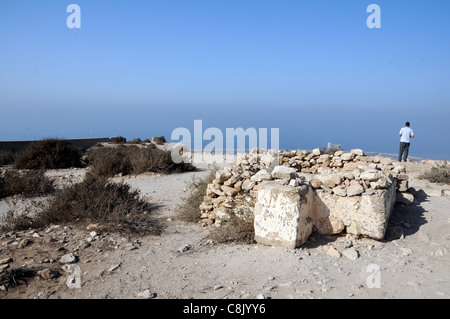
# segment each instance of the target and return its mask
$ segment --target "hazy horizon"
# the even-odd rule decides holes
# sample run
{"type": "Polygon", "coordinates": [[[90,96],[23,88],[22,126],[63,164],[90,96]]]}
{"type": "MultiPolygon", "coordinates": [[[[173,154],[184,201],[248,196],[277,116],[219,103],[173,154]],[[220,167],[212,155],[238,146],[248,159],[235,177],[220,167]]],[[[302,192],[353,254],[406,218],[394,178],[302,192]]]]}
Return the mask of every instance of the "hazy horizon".
{"type": "Polygon", "coordinates": [[[399,131],[408,120],[417,136],[411,141],[410,157],[450,160],[450,144],[447,140],[447,122],[450,117],[450,22],[448,18],[450,2],[444,0],[422,1],[288,1],[261,0],[193,1],[99,1],[73,0],[81,9],[81,29],[69,29],[66,24],[68,2],[53,0],[16,0],[0,2],[0,108],[1,114],[0,141],[35,140],[50,137],[73,139],[122,136],[128,139],[164,136],[169,140],[173,130],[182,126],[193,131],[194,120],[202,119],[204,128],[279,128],[281,149],[310,149],[327,146],[328,142],[341,145],[345,149],[362,148],[365,152],[398,153],[399,131]],[[381,29],[369,29],[366,24],[368,4],[377,3],[381,9],[381,29]]]}

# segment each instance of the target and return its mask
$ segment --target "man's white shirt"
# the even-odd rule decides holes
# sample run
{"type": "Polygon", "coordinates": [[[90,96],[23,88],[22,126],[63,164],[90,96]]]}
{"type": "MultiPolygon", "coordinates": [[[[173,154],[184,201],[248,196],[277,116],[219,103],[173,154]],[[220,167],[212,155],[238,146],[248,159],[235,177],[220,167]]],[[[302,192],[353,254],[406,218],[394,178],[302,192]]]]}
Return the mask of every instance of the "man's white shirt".
{"type": "Polygon", "coordinates": [[[407,127],[403,127],[400,131],[399,135],[400,133],[401,135],[400,142],[410,143],[410,139],[414,134],[413,130],[411,128],[407,127]]]}

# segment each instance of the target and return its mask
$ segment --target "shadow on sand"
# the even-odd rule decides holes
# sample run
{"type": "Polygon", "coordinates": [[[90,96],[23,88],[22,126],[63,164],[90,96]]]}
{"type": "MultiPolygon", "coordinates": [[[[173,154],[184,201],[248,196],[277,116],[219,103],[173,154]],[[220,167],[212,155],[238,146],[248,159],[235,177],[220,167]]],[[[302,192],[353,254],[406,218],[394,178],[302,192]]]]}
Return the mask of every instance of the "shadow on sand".
{"type": "Polygon", "coordinates": [[[427,211],[421,206],[421,203],[429,201],[428,196],[423,190],[416,190],[412,188],[410,191],[414,196],[414,201],[411,205],[406,205],[402,203],[396,203],[389,221],[384,241],[388,242],[394,240],[409,236],[418,232],[421,226],[427,223],[426,219],[424,215],[427,211]]]}

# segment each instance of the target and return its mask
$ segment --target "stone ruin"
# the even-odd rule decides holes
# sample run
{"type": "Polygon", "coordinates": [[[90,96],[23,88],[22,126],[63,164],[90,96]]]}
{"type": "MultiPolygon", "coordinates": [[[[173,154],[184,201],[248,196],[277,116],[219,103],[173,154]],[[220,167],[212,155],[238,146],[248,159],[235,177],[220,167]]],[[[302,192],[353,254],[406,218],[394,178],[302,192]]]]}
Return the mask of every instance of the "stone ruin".
{"type": "Polygon", "coordinates": [[[321,149],[288,151],[263,150],[256,148],[249,153],[238,154],[233,163],[216,172],[215,179],[209,184],[202,204],[200,205],[202,224],[218,226],[233,216],[240,218],[250,218],[254,220],[255,239],[258,243],[293,248],[300,246],[305,243],[312,232],[327,235],[338,234],[342,232],[369,237],[378,240],[383,239],[395,203],[399,201],[409,205],[415,199],[408,191],[408,178],[405,167],[400,163],[383,156],[366,156],[362,150],[354,149],[348,152],[338,150],[333,154],[325,154],[321,149]]]}

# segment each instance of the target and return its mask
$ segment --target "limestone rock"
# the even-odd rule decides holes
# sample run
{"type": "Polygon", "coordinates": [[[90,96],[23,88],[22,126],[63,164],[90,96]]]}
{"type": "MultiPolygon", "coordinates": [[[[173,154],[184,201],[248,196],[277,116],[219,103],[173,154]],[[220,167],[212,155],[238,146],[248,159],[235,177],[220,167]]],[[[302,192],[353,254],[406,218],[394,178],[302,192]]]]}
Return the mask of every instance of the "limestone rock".
{"type": "Polygon", "coordinates": [[[355,162],[349,162],[344,164],[343,169],[347,171],[352,171],[358,168],[358,164],[355,162]]]}
{"type": "Polygon", "coordinates": [[[332,246],[327,250],[327,254],[334,257],[338,258],[342,257],[341,256],[340,252],[333,247],[332,246]]]}
{"type": "Polygon", "coordinates": [[[289,248],[294,248],[299,246],[306,242],[312,231],[313,224],[312,213],[313,193],[309,187],[294,187],[286,185],[281,185],[275,182],[264,182],[258,186],[257,200],[255,206],[254,214],[255,240],[260,243],[268,245],[282,246],[289,248]]]}
{"type": "Polygon", "coordinates": [[[286,179],[290,179],[295,178],[296,172],[297,171],[296,169],[284,166],[276,166],[273,170],[271,174],[273,178],[286,179]]]}
{"type": "Polygon", "coordinates": [[[60,261],[58,262],[63,263],[72,263],[76,261],[76,255],[75,257],[72,253],[68,253],[70,254],[67,254],[61,257],[60,261]]]}
{"type": "Polygon", "coordinates": [[[225,185],[221,187],[221,188],[225,195],[232,196],[236,195],[238,192],[238,190],[232,187],[226,186],[225,185]]]}
{"type": "Polygon", "coordinates": [[[81,287],[81,270],[79,266],[77,265],[70,265],[70,267],[66,268],[67,271],[72,273],[67,277],[66,283],[67,287],[71,289],[80,289],[81,287]]]}
{"type": "Polygon", "coordinates": [[[373,195],[363,196],[349,196],[349,194],[356,185],[347,187],[347,197],[342,197],[331,194],[324,191],[317,191],[314,200],[314,227],[316,231],[322,234],[333,234],[340,228],[345,227],[347,232],[357,235],[364,235],[376,239],[383,239],[386,231],[387,225],[395,203],[395,184],[391,184],[387,189],[377,190],[373,195]]]}
{"type": "Polygon", "coordinates": [[[36,273],[42,278],[46,280],[48,280],[56,278],[59,274],[57,271],[47,268],[42,270],[41,270],[36,273]]]}
{"type": "Polygon", "coordinates": [[[350,152],[351,153],[343,153],[340,157],[341,160],[350,161],[355,157],[355,154],[350,152]]]}
{"type": "Polygon", "coordinates": [[[347,187],[347,196],[351,197],[352,196],[356,196],[362,194],[364,191],[364,189],[362,185],[358,184],[354,184],[347,187]]]}
{"type": "Polygon", "coordinates": [[[258,182],[267,181],[272,179],[272,175],[270,173],[267,169],[261,169],[254,175],[250,178],[251,181],[258,182]]]}
{"type": "Polygon", "coordinates": [[[17,248],[24,248],[30,244],[32,242],[29,239],[25,238],[21,240],[20,240],[17,246],[17,248]]]}
{"type": "Polygon", "coordinates": [[[399,203],[406,205],[410,205],[413,204],[414,200],[414,195],[407,193],[397,192],[396,197],[396,202],[399,203]]]}
{"type": "Polygon", "coordinates": [[[222,183],[229,179],[232,175],[230,172],[224,171],[222,171],[224,170],[216,172],[215,180],[216,179],[219,183],[222,183]]]}
{"type": "Polygon", "coordinates": [[[255,185],[255,183],[248,179],[246,179],[242,184],[241,186],[242,190],[248,191],[252,190],[255,185]]]}
{"type": "Polygon", "coordinates": [[[369,181],[375,181],[382,177],[381,172],[377,171],[369,171],[361,173],[360,178],[361,179],[371,182],[369,181]]]}
{"type": "Polygon", "coordinates": [[[7,264],[13,261],[14,260],[10,257],[5,258],[0,260],[0,265],[7,264]]]}
{"type": "Polygon", "coordinates": [[[358,156],[364,156],[364,154],[363,150],[359,149],[352,149],[351,152],[352,153],[358,156]]]}
{"type": "Polygon", "coordinates": [[[316,178],[312,178],[309,182],[312,187],[316,188],[316,189],[321,187],[322,182],[318,179],[316,178]]]}
{"type": "Polygon", "coordinates": [[[359,257],[359,253],[357,251],[354,247],[352,247],[345,250],[344,250],[342,254],[347,258],[351,260],[355,260],[359,257]]]}
{"type": "Polygon", "coordinates": [[[156,297],[156,293],[151,292],[149,289],[147,289],[143,291],[138,293],[137,296],[137,297],[145,299],[149,299],[154,298],[156,297]]]}
{"type": "Polygon", "coordinates": [[[398,187],[398,191],[402,192],[406,192],[408,190],[409,186],[409,184],[408,180],[399,180],[397,183],[398,187]]]}
{"type": "Polygon", "coordinates": [[[332,189],[333,193],[342,197],[343,197],[347,196],[347,192],[345,187],[337,186],[332,189]]]}

